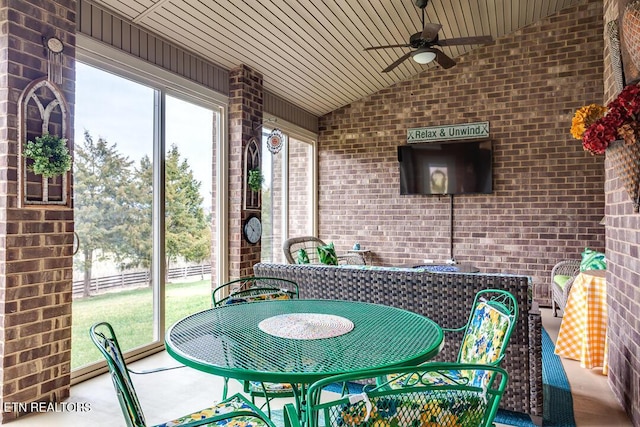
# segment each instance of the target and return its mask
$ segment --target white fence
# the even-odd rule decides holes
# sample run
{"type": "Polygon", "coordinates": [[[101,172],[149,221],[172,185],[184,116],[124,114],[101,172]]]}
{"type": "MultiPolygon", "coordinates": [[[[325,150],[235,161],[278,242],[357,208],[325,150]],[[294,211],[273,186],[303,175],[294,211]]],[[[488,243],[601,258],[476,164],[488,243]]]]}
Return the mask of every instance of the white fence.
{"type": "MultiPolygon", "coordinates": [[[[91,279],[90,292],[93,294],[108,290],[112,290],[119,287],[142,286],[148,285],[150,281],[150,275],[149,271],[144,271],[140,272],[124,272],[114,275],[99,277],[95,277],[91,279]]],[[[211,273],[211,268],[209,264],[195,265],[171,268],[167,271],[169,280],[173,280],[196,276],[203,276],[211,273]]],[[[84,284],[83,279],[73,281],[73,296],[79,296],[83,294],[84,284]]]]}

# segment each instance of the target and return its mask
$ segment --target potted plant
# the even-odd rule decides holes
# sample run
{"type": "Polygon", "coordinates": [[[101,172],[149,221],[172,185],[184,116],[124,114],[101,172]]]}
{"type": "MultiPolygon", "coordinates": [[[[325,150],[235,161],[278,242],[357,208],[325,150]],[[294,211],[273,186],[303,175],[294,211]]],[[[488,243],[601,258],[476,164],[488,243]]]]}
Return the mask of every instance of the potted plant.
{"type": "Polygon", "coordinates": [[[23,154],[27,159],[31,159],[33,162],[27,166],[28,170],[47,178],[55,177],[63,174],[71,169],[72,159],[67,144],[67,139],[46,133],[34,139],[36,141],[28,141],[24,149],[23,154]]]}
{"type": "Polygon", "coordinates": [[[248,185],[253,191],[257,192],[261,190],[264,179],[262,174],[260,168],[256,168],[248,171],[248,185]]]}

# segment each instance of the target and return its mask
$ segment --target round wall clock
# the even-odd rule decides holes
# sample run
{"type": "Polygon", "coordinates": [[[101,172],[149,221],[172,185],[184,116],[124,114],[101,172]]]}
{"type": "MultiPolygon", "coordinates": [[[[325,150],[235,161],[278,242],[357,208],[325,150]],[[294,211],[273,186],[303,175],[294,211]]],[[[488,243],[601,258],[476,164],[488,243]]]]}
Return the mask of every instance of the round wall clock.
{"type": "Polygon", "coordinates": [[[245,222],[243,229],[243,233],[245,238],[249,243],[254,244],[260,240],[262,232],[262,227],[261,220],[256,216],[252,214],[245,222]]]}

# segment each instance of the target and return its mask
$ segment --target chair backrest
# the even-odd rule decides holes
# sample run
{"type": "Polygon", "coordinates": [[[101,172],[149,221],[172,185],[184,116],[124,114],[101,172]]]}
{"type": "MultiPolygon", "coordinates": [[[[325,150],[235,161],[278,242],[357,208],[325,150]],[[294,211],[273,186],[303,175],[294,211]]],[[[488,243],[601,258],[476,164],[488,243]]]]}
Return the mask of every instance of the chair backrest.
{"type": "Polygon", "coordinates": [[[299,294],[298,285],[293,281],[286,279],[267,277],[248,277],[228,282],[215,288],[212,293],[212,301],[214,307],[226,304],[230,304],[260,301],[278,299],[289,299],[298,298],[299,294]]]}
{"type": "Polygon", "coordinates": [[[323,420],[322,425],[327,427],[350,426],[437,426],[441,427],[456,426],[472,427],[477,426],[487,427],[491,426],[506,386],[508,377],[506,371],[498,367],[470,364],[442,363],[432,363],[420,366],[378,369],[356,374],[345,374],[323,379],[313,384],[308,391],[305,413],[308,427],[320,426],[319,420],[323,420]],[[331,384],[371,383],[373,379],[386,378],[390,376],[407,378],[402,388],[390,388],[383,383],[376,386],[365,385],[362,393],[349,394],[331,399],[326,392],[321,400],[322,390],[331,384]],[[452,379],[447,376],[452,371],[475,371],[473,370],[490,371],[490,380],[485,387],[472,386],[466,378],[452,379]],[[430,379],[439,376],[446,376],[448,381],[434,382],[430,379]],[[430,377],[429,381],[421,381],[424,375],[430,377]]]}
{"type": "MultiPolygon", "coordinates": [[[[284,243],[283,248],[284,254],[289,264],[321,264],[322,262],[318,251],[318,247],[328,247],[323,241],[313,236],[304,236],[287,239],[284,243]]],[[[348,254],[337,255],[335,260],[337,264],[346,265],[362,265],[366,264],[364,256],[358,253],[346,253],[348,254]]]]}
{"type": "Polygon", "coordinates": [[[128,427],[144,427],[146,424],[140,403],[138,399],[126,366],[125,361],[113,329],[109,323],[103,322],[94,324],[89,331],[90,338],[106,359],[109,370],[117,395],[120,405],[128,427]]]}
{"type": "Polygon", "coordinates": [[[301,249],[305,251],[310,264],[318,264],[320,261],[317,251],[317,246],[325,246],[324,242],[318,238],[313,236],[304,236],[287,239],[284,243],[283,248],[284,254],[289,264],[296,264],[298,255],[301,249]]]}
{"type": "Polygon", "coordinates": [[[464,333],[458,356],[457,363],[468,363],[494,365],[499,365],[503,358],[518,316],[518,305],[514,296],[507,291],[495,289],[485,289],[476,294],[469,319],[464,328],[464,333]]]}

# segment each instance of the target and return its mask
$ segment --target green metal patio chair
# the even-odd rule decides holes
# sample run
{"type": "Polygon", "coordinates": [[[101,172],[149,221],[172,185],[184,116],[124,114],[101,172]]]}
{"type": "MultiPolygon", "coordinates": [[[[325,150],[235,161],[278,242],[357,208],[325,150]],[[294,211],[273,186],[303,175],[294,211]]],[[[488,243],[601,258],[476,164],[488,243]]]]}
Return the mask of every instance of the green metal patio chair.
{"type": "Polygon", "coordinates": [[[452,427],[486,427],[492,425],[508,380],[507,372],[499,367],[470,364],[433,363],[428,365],[379,369],[366,372],[339,375],[321,380],[311,385],[301,415],[296,412],[294,405],[289,403],[284,406],[285,427],[367,427],[397,426],[452,427]],[[332,384],[367,382],[380,377],[402,378],[403,388],[392,388],[381,385],[365,385],[361,393],[331,396],[327,393],[322,393],[324,388],[332,384]],[[466,376],[451,378],[449,372],[468,372],[472,376],[475,371],[490,373],[484,386],[472,385],[466,376]],[[440,377],[447,381],[432,381],[440,377]],[[423,381],[425,374],[429,380],[423,381]]]}
{"type": "Polygon", "coordinates": [[[480,363],[494,365],[499,365],[504,357],[506,349],[518,317],[518,304],[514,296],[507,291],[495,289],[485,289],[477,293],[474,299],[470,316],[466,324],[458,328],[442,328],[446,332],[464,331],[462,341],[457,360],[458,363],[480,363]]]}
{"type": "MultiPolygon", "coordinates": [[[[298,298],[299,291],[296,283],[290,280],[270,277],[248,277],[228,282],[214,289],[212,295],[213,307],[229,304],[250,303],[278,299],[291,299],[298,298]]],[[[281,383],[267,383],[252,381],[243,381],[244,392],[249,394],[254,404],[256,397],[264,398],[268,416],[271,416],[270,400],[277,397],[291,397],[295,395],[291,384],[281,383]]],[[[223,400],[227,396],[229,378],[224,377],[223,400]]]]}
{"type": "Polygon", "coordinates": [[[298,298],[299,291],[296,283],[290,280],[278,278],[266,277],[247,277],[228,282],[215,288],[212,293],[212,302],[214,307],[229,304],[263,301],[277,299],[289,299],[298,298]]]}
{"type": "MultiPolygon", "coordinates": [[[[499,366],[505,355],[508,343],[516,323],[518,314],[518,305],[514,296],[507,291],[495,289],[486,289],[478,292],[475,296],[470,315],[465,325],[458,328],[442,328],[446,332],[464,332],[456,363],[465,363],[482,364],[492,366],[499,366]]],[[[469,379],[473,385],[481,385],[486,379],[481,371],[473,371],[475,376],[469,379]]],[[[397,381],[391,378],[379,379],[378,383],[386,383],[391,387],[402,387],[401,378],[397,381]]],[[[458,378],[462,373],[452,371],[449,375],[453,378],[458,378]]],[[[429,362],[422,366],[429,366],[429,362]]]]}
{"type": "MultiPolygon", "coordinates": [[[[143,411],[135,391],[113,328],[109,323],[101,322],[91,326],[89,333],[91,339],[106,359],[109,370],[126,423],[128,427],[147,427],[143,411]]],[[[201,410],[158,425],[155,427],[167,427],[180,426],[184,427],[241,425],[247,427],[276,427],[263,413],[239,393],[211,407],[201,410]]]]}

